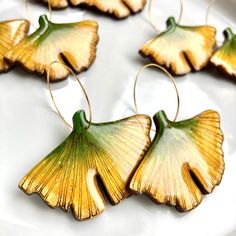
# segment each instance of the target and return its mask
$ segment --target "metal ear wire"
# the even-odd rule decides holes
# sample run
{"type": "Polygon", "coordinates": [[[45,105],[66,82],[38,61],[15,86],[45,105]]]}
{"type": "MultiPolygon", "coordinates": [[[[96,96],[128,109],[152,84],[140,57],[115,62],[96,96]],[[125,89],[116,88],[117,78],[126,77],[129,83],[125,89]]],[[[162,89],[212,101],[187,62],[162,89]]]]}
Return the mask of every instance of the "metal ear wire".
{"type": "Polygon", "coordinates": [[[144,66],[140,69],[135,79],[133,90],[133,94],[134,104],[135,110],[138,115],[139,111],[137,103],[136,89],[138,80],[140,76],[146,68],[151,67],[155,67],[159,69],[167,75],[167,76],[173,84],[176,92],[177,102],[177,108],[175,117],[173,121],[174,122],[176,121],[179,114],[180,106],[180,98],[178,88],[175,80],[171,74],[163,67],[159,65],[152,63],[144,66]]]}
{"type": "Polygon", "coordinates": [[[207,8],[205,19],[205,24],[208,25],[209,15],[211,9],[216,0],[210,0],[207,8]]]}
{"type": "Polygon", "coordinates": [[[65,63],[57,61],[55,61],[49,64],[47,71],[47,83],[50,95],[51,98],[54,106],[58,114],[61,118],[64,123],[70,128],[72,129],[72,126],[66,121],[64,117],[61,113],[55,101],[52,91],[50,81],[50,73],[52,65],[57,63],[63,65],[70,73],[79,84],[82,90],[86,100],[89,110],[89,124],[86,130],[87,130],[90,128],[92,120],[92,111],[91,104],[88,97],[87,93],[84,87],[80,81],[78,77],[69,66],[68,67],[65,63]]]}

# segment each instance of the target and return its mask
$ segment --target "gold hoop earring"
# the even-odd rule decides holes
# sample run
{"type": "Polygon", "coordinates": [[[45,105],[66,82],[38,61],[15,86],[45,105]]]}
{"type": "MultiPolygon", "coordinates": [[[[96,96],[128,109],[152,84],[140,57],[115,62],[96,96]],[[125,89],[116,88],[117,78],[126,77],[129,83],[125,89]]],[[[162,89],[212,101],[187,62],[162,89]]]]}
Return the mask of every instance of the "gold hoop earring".
{"type": "MultiPolygon", "coordinates": [[[[207,110],[196,116],[187,120],[181,121],[170,121],[167,117],[164,111],[157,112],[153,119],[156,126],[156,134],[145,156],[139,164],[131,179],[129,186],[131,191],[140,194],[144,193],[148,196],[156,203],[170,205],[176,207],[179,211],[184,212],[192,210],[201,203],[203,194],[212,192],[215,187],[221,182],[224,170],[224,162],[222,146],[223,140],[223,134],[220,127],[220,117],[218,113],[212,110],[207,110]]],[[[158,68],[165,72],[165,69],[152,64],[143,68],[152,67],[158,68]]]]}
{"type": "MultiPolygon", "coordinates": [[[[38,164],[20,181],[19,186],[26,194],[38,193],[47,204],[51,207],[60,207],[66,211],[71,211],[76,219],[83,220],[96,216],[103,212],[105,208],[105,200],[97,181],[99,176],[104,185],[110,201],[113,205],[117,204],[125,198],[130,195],[127,186],[128,182],[135,167],[142,158],[150,145],[150,141],[149,134],[151,125],[151,121],[149,117],[145,115],[136,115],[117,121],[102,123],[92,123],[92,109],[86,92],[79,80],[70,68],[62,64],[77,80],[81,86],[87,101],[90,112],[90,121],[88,121],[84,111],[79,111],[74,114],[73,121],[73,129],[69,136],[53,151],[38,164]]],[[[66,124],[67,123],[58,108],[53,97],[51,89],[48,75],[47,79],[49,87],[50,95],[58,113],[66,124]]],[[[48,67],[48,73],[50,73],[50,69],[54,62],[48,67]]]]}

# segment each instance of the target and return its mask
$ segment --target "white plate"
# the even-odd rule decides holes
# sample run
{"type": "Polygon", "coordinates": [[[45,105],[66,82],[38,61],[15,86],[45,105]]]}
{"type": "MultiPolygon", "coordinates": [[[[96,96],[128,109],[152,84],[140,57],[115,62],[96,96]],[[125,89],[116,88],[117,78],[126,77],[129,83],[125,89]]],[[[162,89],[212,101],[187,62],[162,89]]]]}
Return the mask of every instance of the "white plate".
{"type": "MultiPolygon", "coordinates": [[[[215,109],[221,113],[223,130],[225,135],[224,150],[225,154],[226,168],[223,180],[220,186],[215,189],[214,193],[207,196],[198,208],[187,214],[178,213],[175,209],[164,206],[158,206],[154,204],[145,196],[132,196],[113,208],[108,202],[106,211],[98,217],[84,222],[77,222],[70,214],[66,214],[59,209],[53,210],[46,206],[37,195],[27,196],[16,186],[25,173],[62,141],[66,138],[69,132],[52,108],[45,81],[36,76],[16,68],[5,74],[0,74],[0,236],[11,236],[54,235],[61,236],[84,235],[111,236],[151,236],[155,235],[172,236],[232,236],[236,235],[236,159],[235,155],[236,139],[235,111],[236,97],[235,83],[220,74],[204,71],[177,78],[181,97],[181,108],[180,119],[189,118],[207,109],[215,109]]],[[[88,92],[92,105],[94,122],[108,121],[125,117],[133,113],[132,88],[134,78],[139,68],[147,62],[136,53],[140,46],[152,37],[154,33],[147,21],[147,8],[141,13],[124,20],[120,21],[84,10],[67,8],[66,10],[54,12],[53,17],[54,22],[63,22],[78,21],[82,19],[95,19],[99,22],[100,28],[99,32],[100,36],[97,58],[91,69],[79,75],[88,92]]],[[[164,78],[162,74],[153,70],[147,70],[140,81],[138,89],[140,110],[152,116],[156,112],[161,109],[165,109],[170,118],[174,115],[176,106],[174,90],[168,80],[164,78]]],[[[61,83],[54,85],[55,98],[68,120],[77,109],[85,108],[85,104],[77,83],[70,79],[61,83]]],[[[218,27],[218,39],[222,39],[221,31],[229,25],[234,27],[236,6],[236,1],[227,1],[219,0],[215,5],[210,16],[210,22],[218,27]]],[[[183,22],[191,25],[204,23],[204,15],[207,5],[205,0],[186,0],[183,22]]],[[[161,0],[154,3],[154,16],[160,29],[165,29],[164,23],[167,17],[171,15],[176,16],[179,8],[177,0],[161,0]]],[[[24,9],[23,0],[0,0],[0,20],[24,17],[24,9]]],[[[39,15],[48,11],[43,6],[30,4],[30,13],[36,25],[39,15]]]]}

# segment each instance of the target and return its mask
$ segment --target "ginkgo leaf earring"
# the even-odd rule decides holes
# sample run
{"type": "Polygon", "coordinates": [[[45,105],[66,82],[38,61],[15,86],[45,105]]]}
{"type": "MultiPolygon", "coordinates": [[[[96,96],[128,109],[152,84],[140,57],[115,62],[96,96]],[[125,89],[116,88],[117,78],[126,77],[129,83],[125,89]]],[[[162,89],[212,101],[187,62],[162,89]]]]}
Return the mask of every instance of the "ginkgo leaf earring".
{"type": "MultiPolygon", "coordinates": [[[[32,34],[23,40],[5,55],[5,60],[14,64],[19,64],[28,71],[32,72],[36,72],[40,74],[45,74],[50,63],[56,61],[65,62],[71,66],[76,73],[78,73],[85,69],[89,68],[96,56],[96,48],[98,41],[98,24],[94,21],[90,21],[88,20],[74,23],[58,24],[50,22],[45,14],[39,17],[39,28],[32,34]]],[[[61,80],[67,78],[69,74],[67,70],[63,66],[58,64],[51,69],[50,78],[51,81],[61,80]]]]}
{"type": "MultiPolygon", "coordinates": [[[[130,194],[127,190],[127,184],[132,172],[137,164],[143,156],[150,143],[149,133],[150,129],[151,121],[149,117],[145,115],[137,115],[113,122],[95,124],[91,122],[92,117],[91,112],[91,107],[86,93],[81,83],[73,72],[67,67],[80,84],[87,100],[90,115],[88,121],[84,111],[79,111],[74,114],[73,121],[73,130],[66,140],[53,151],[30,171],[20,182],[19,187],[27,194],[37,193],[41,195],[42,199],[51,207],[60,207],[66,211],[72,211],[76,219],[83,220],[98,215],[104,210],[105,206],[104,198],[98,185],[97,180],[99,176],[105,187],[108,197],[112,204],[117,204],[130,194]]],[[[62,116],[56,105],[53,98],[54,104],[60,116],[62,116]]],[[[49,91],[53,99],[52,95],[48,76],[49,91]]]]}
{"type": "MultiPolygon", "coordinates": [[[[133,13],[137,13],[143,9],[146,3],[146,0],[110,0],[112,1],[106,0],[50,0],[51,4],[53,8],[63,8],[67,7],[70,2],[73,6],[77,6],[82,4],[86,5],[90,7],[94,7],[100,11],[104,13],[112,14],[116,17],[119,18],[123,18],[128,16],[133,13]]],[[[49,1],[47,0],[41,0],[42,2],[46,3],[49,1]]]]}
{"type": "Polygon", "coordinates": [[[9,70],[11,66],[10,64],[4,61],[4,57],[6,53],[10,50],[22,40],[26,37],[29,30],[29,22],[26,20],[22,20],[18,19],[20,20],[12,20],[0,22],[0,72],[5,72],[9,70]]]}
{"type": "Polygon", "coordinates": [[[224,163],[222,146],[223,140],[223,135],[220,126],[220,117],[218,113],[212,110],[207,110],[196,116],[187,120],[176,122],[179,110],[179,96],[175,81],[171,75],[166,70],[155,64],[149,64],[140,71],[135,81],[134,94],[136,111],[138,111],[136,100],[136,86],[138,77],[143,70],[148,67],[154,67],[161,68],[168,76],[174,84],[177,92],[178,104],[177,112],[174,121],[170,121],[167,117],[164,111],[157,112],[153,119],[156,126],[156,134],[147,153],[138,166],[132,178],[129,186],[132,191],[139,194],[144,193],[151,198],[154,202],[174,206],[180,211],[189,211],[195,208],[201,203],[203,194],[211,193],[215,187],[219,184],[222,178],[224,170],[224,163]]]}
{"type": "Polygon", "coordinates": [[[170,17],[167,21],[167,27],[166,31],[159,33],[156,37],[152,39],[142,46],[139,52],[143,56],[151,58],[154,62],[160,65],[164,66],[172,72],[177,75],[183,75],[189,73],[193,70],[198,71],[208,64],[209,60],[212,55],[216,41],[215,38],[216,31],[214,27],[208,26],[183,26],[178,23],[176,23],[174,18],[170,17]]]}
{"type": "Polygon", "coordinates": [[[236,36],[229,27],[224,31],[225,39],[225,40],[222,46],[214,52],[213,56],[212,56],[210,61],[217,67],[218,67],[224,71],[226,73],[231,76],[235,77],[236,75],[236,36]]]}
{"type": "MultiPolygon", "coordinates": [[[[236,77],[236,36],[233,32],[231,28],[227,28],[224,32],[225,40],[222,44],[213,54],[210,60],[211,63],[222,70],[227,74],[232,77],[236,77]]],[[[208,22],[208,18],[210,10],[215,0],[211,0],[209,5],[206,16],[206,23],[208,22]]]]}

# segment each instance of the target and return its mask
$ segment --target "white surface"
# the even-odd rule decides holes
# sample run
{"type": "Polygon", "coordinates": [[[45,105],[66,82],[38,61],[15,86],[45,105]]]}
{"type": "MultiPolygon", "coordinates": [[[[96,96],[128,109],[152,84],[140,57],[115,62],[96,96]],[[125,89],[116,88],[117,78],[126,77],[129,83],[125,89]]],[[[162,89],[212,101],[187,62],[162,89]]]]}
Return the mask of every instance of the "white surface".
{"type": "MultiPolygon", "coordinates": [[[[236,98],[236,84],[218,73],[204,71],[177,78],[181,96],[181,106],[180,119],[189,118],[207,109],[214,109],[220,112],[222,117],[222,127],[225,134],[224,150],[225,154],[226,168],[223,180],[220,186],[216,188],[213,194],[207,196],[199,207],[190,213],[182,214],[169,207],[155,205],[146,196],[134,196],[121,202],[118,206],[113,207],[108,203],[107,208],[103,214],[91,220],[80,222],[75,221],[71,214],[65,214],[60,209],[52,210],[36,195],[28,197],[16,186],[25,173],[62,141],[66,138],[69,132],[52,108],[45,81],[36,76],[16,68],[5,74],[0,74],[0,236],[30,236],[45,235],[70,236],[79,235],[88,236],[92,235],[103,236],[173,236],[236,236],[236,158],[235,154],[236,140],[235,108],[236,98]]],[[[132,108],[132,88],[134,78],[139,68],[147,62],[137,54],[139,47],[153,36],[154,32],[147,21],[147,8],[141,13],[122,21],[116,21],[109,17],[82,10],[70,8],[66,10],[54,12],[53,17],[54,22],[63,22],[78,21],[82,19],[96,19],[100,26],[99,32],[100,36],[97,58],[90,70],[81,74],[81,79],[87,90],[92,104],[94,122],[107,121],[122,118],[133,113],[132,108]]],[[[140,81],[138,88],[138,98],[140,110],[152,116],[155,112],[164,108],[171,119],[175,115],[175,94],[172,86],[161,74],[153,70],[147,70],[140,81]]],[[[78,86],[73,80],[68,80],[54,85],[54,93],[59,105],[66,116],[69,120],[75,111],[86,107],[78,86]]],[[[233,26],[236,19],[236,2],[219,0],[214,7],[210,16],[210,22],[218,26],[219,32],[217,39],[221,39],[221,31],[229,25],[233,26]]],[[[203,24],[206,5],[206,0],[185,0],[185,7],[183,23],[194,24],[203,24]]],[[[0,20],[24,17],[24,11],[23,0],[0,0],[0,20]]],[[[178,1],[168,0],[159,0],[154,5],[155,16],[160,28],[164,29],[164,24],[167,17],[178,12],[178,1]]],[[[47,12],[45,8],[40,5],[30,4],[30,12],[36,24],[39,14],[47,12]]]]}

